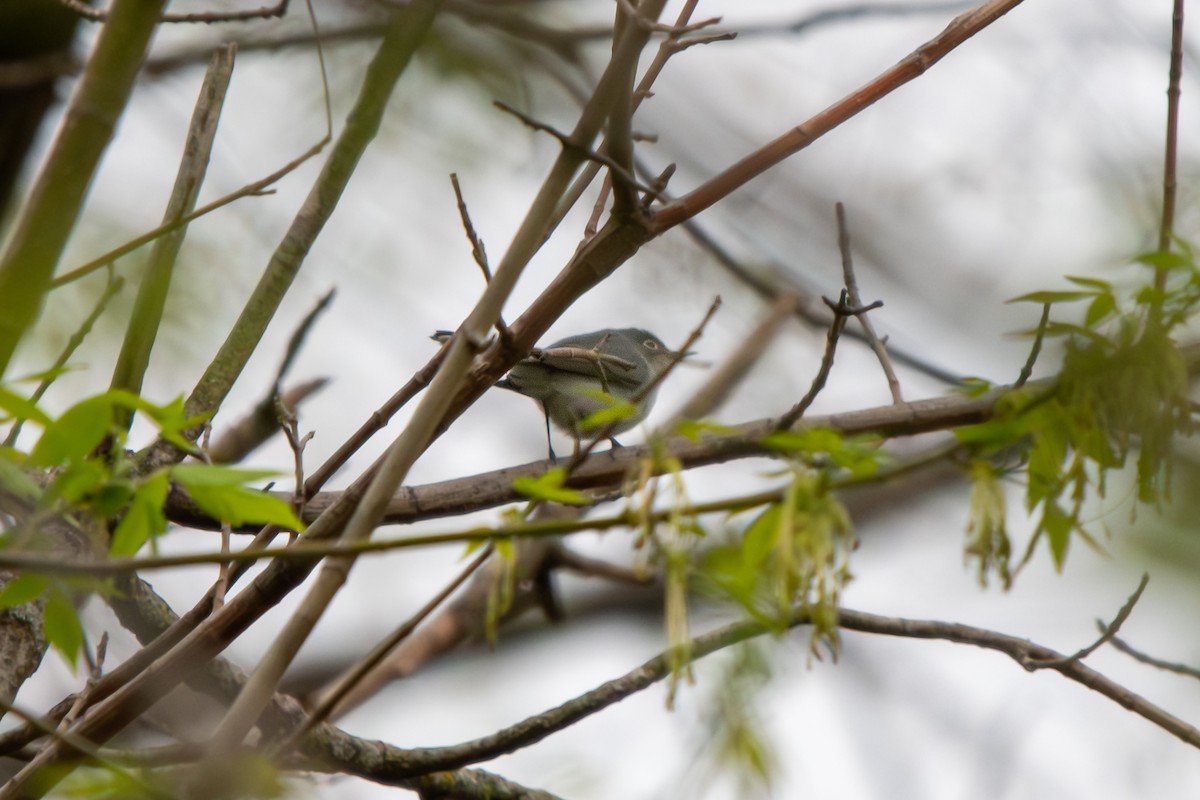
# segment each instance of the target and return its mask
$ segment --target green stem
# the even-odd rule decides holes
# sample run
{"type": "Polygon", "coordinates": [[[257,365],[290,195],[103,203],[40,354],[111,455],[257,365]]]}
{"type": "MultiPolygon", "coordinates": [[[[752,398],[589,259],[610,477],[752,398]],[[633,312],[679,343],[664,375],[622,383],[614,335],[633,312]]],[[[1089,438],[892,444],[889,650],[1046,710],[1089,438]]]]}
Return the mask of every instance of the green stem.
{"type": "Polygon", "coordinates": [[[0,257],[0,375],[4,374],[21,339],[40,314],[53,274],[82,209],[88,188],[131,94],[165,0],[114,0],[76,93],[66,111],[63,123],[0,257]]]}
{"type": "MultiPolygon", "coordinates": [[[[137,295],[111,381],[111,388],[124,389],[139,395],[162,317],[177,258],[188,228],[184,225],[155,241],[150,260],[137,295]]],[[[234,65],[234,47],[230,45],[214,53],[197,102],[175,184],[164,218],[164,223],[175,221],[194,210],[208,165],[224,100],[234,65]]],[[[122,410],[121,426],[128,431],[133,416],[132,411],[122,410]]]]}

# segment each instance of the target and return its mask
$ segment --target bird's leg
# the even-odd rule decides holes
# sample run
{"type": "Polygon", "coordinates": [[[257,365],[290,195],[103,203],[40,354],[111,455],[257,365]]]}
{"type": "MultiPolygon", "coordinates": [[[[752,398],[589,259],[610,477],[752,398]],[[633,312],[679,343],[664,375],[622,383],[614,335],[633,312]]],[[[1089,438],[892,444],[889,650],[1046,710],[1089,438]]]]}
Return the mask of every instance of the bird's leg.
{"type": "Polygon", "coordinates": [[[621,448],[624,446],[614,437],[609,437],[609,440],[613,448],[621,448]]]}
{"type": "Polygon", "coordinates": [[[553,463],[557,463],[557,459],[552,445],[551,432],[551,423],[548,410],[543,402],[543,408],[546,424],[547,443],[549,460],[553,463]]]}

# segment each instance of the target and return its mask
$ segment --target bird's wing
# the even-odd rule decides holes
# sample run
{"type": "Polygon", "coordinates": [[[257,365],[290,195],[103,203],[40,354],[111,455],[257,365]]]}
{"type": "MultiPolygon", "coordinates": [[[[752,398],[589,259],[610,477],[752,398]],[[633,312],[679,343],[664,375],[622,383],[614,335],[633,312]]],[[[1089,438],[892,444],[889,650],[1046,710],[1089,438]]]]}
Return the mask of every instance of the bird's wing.
{"type": "Polygon", "coordinates": [[[562,343],[542,350],[539,355],[527,358],[521,364],[537,364],[548,370],[555,370],[587,376],[594,376],[602,370],[607,383],[633,387],[640,385],[641,377],[633,364],[624,359],[608,354],[598,352],[588,347],[583,347],[562,343]]]}

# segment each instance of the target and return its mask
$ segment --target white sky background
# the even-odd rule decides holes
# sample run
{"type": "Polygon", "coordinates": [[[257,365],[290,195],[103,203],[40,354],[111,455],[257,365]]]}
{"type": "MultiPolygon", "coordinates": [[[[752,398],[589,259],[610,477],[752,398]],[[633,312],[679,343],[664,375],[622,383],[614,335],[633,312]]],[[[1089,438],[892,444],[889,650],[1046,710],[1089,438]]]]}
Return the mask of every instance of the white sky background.
{"type": "MultiPolygon", "coordinates": [[[[1170,0],[1029,0],[910,84],[699,218],[730,250],[762,269],[778,269],[832,297],[840,286],[832,203],[846,202],[863,297],[886,301],[872,319],[894,344],[954,371],[1009,382],[1024,362],[1027,342],[1010,334],[1037,324],[1038,307],[1002,301],[1030,290],[1065,287],[1064,272],[1118,279],[1129,255],[1152,247],[1157,231],[1170,0]]],[[[306,460],[316,465],[433,353],[429,332],[458,324],[483,286],[460,228],[447,173],[458,172],[477,228],[496,263],[557,147],[489,105],[497,96],[564,130],[575,114],[559,90],[536,74],[486,88],[433,74],[426,63],[402,80],[387,120],[223,414],[230,421],[264,392],[294,325],[330,286],[339,296],[304,348],[292,377],[329,376],[334,382],[305,408],[301,426],[317,431],[306,460]]],[[[759,702],[782,768],[775,797],[906,798],[1166,797],[1200,784],[1196,753],[1150,724],[1055,674],[1029,675],[1002,656],[950,645],[846,634],[842,661],[806,667],[806,631],[772,646],[778,674],[759,702]]],[[[1115,614],[1147,568],[1153,581],[1123,635],[1168,660],[1200,662],[1200,643],[1190,629],[1199,598],[1184,574],[1115,538],[1109,560],[1076,545],[1060,577],[1043,551],[1009,594],[981,590],[960,556],[968,490],[952,485],[874,514],[862,525],[847,606],[872,612],[977,623],[1070,652],[1094,638],[1093,619],[1115,614]]],[[[672,61],[634,125],[659,137],[639,151],[655,165],[680,164],[670,189],[679,193],[874,77],[946,25],[946,14],[839,23],[801,35],[760,35],[691,50],[672,61]]],[[[496,653],[459,655],[388,691],[345,721],[348,730],[402,745],[452,744],[518,721],[624,673],[663,648],[658,624],[612,615],[502,642],[496,653]]],[[[721,673],[714,657],[670,713],[656,687],[541,744],[483,767],[572,799],[740,797],[736,784],[697,773],[699,719],[721,673]]],[[[310,185],[317,167],[310,164],[283,182],[275,196],[245,200],[193,226],[183,255],[185,268],[145,393],[163,401],[188,388],[214,351],[310,185]]],[[[549,338],[609,326],[648,326],[669,343],[682,341],[717,292],[726,302],[697,349],[716,362],[754,325],[763,307],[677,231],[654,243],[564,315],[549,338]]],[[[203,69],[197,65],[142,85],[93,189],[71,266],[158,223],[203,69]]],[[[319,78],[312,53],[243,54],[237,65],[203,202],[257,179],[303,151],[322,134],[319,78]]],[[[300,658],[322,660],[365,651],[459,569],[457,549],[365,559],[300,658]]],[[[545,445],[539,411],[525,398],[495,391],[484,396],[415,466],[412,484],[540,459],[545,445]]],[[[803,393],[817,365],[824,333],[792,326],[716,419],[732,423],[781,412],[803,393]]],[[[846,341],[816,412],[870,407],[890,400],[877,366],[861,347],[846,341]]],[[[1101,650],[1088,663],[1185,718],[1200,721],[1196,686],[1101,650]]],[[[1180,234],[1195,239],[1198,117],[1194,59],[1185,68],[1181,153],[1180,234]]],[[[536,258],[507,307],[514,318],[570,256],[584,217],[576,214],[536,258]]],[[[372,46],[355,44],[328,51],[336,127],[340,129],[372,46]]],[[[804,15],[814,3],[703,3],[697,16],[723,15],[729,28],[804,15]]],[[[688,478],[693,498],[723,496],[762,484],[763,463],[697,471],[688,478]]],[[[212,577],[196,570],[150,578],[177,609],[187,608],[212,577]]],[[[270,614],[229,653],[246,666],[268,644],[290,605],[270,614]]],[[[700,370],[679,370],[659,395],[658,420],[705,378],[700,370]]],[[[346,781],[318,782],[321,797],[397,797],[403,791],[346,781]]],[[[107,385],[108,375],[96,367],[71,376],[51,405],[107,385]]],[[[57,667],[21,696],[26,705],[57,698],[72,681],[57,667]]],[[[66,292],[52,302],[45,318],[68,334],[83,302],[66,292]]],[[[1129,520],[1129,493],[1114,490],[1097,517],[1117,530],[1129,520]]],[[[589,551],[627,559],[627,533],[579,539],[589,551]]],[[[558,4],[560,19],[610,16],[610,3],[558,4]]],[[[942,386],[904,370],[906,398],[936,396],[942,386]]],[[[220,30],[164,31],[158,53],[220,30]]],[[[278,443],[256,455],[254,464],[289,468],[287,449],[278,443]]],[[[114,341],[98,339],[78,362],[104,365],[114,341]]],[[[342,475],[355,475],[386,443],[381,436],[342,475]]],[[[593,582],[567,581],[567,603],[598,589],[593,582]]],[[[170,549],[209,547],[200,533],[169,540],[170,549]]],[[[116,622],[93,610],[96,632],[116,622]]],[[[599,44],[591,51],[593,75],[605,56],[599,44]]],[[[700,609],[694,629],[716,621],[700,609]]],[[[26,351],[31,370],[45,354],[26,351]]]]}

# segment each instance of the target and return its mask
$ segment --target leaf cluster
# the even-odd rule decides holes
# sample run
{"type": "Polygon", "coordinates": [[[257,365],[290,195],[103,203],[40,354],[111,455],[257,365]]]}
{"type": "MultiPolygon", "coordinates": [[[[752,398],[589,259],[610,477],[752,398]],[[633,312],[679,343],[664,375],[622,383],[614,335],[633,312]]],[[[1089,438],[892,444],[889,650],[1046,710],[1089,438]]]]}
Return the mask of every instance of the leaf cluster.
{"type": "Polygon", "coordinates": [[[780,500],[759,513],[742,532],[739,540],[708,550],[699,569],[705,583],[733,601],[752,618],[782,632],[787,629],[790,614],[797,605],[810,607],[814,622],[813,653],[822,640],[836,653],[836,607],[850,578],[849,555],[857,545],[848,513],[831,489],[832,476],[866,477],[876,474],[885,455],[865,441],[843,437],[831,430],[814,430],[774,433],[765,440],[772,448],[789,454],[788,483],[780,500]]]}
{"type": "Polygon", "coordinates": [[[1068,277],[1078,290],[1035,292],[1015,299],[1051,305],[1088,300],[1082,323],[1050,321],[1037,335],[1063,338],[1063,362],[1057,379],[1048,387],[1022,388],[1007,395],[993,421],[959,430],[957,435],[984,461],[971,467],[974,484],[966,554],[978,560],[981,580],[994,571],[1007,588],[1011,580],[1011,547],[1005,527],[1003,489],[997,478],[1014,470],[995,464],[1014,461],[1025,469],[1025,507],[1038,521],[1022,562],[1027,561],[1038,541],[1045,538],[1057,570],[1063,566],[1073,534],[1094,545],[1079,517],[1092,492],[1104,498],[1108,471],[1123,468],[1134,454],[1139,502],[1156,505],[1169,495],[1172,470],[1171,447],[1175,436],[1190,434],[1193,425],[1186,360],[1174,333],[1194,316],[1200,297],[1200,270],[1190,247],[1184,246],[1181,253],[1147,253],[1134,260],[1154,270],[1150,280],[1123,292],[1109,282],[1092,278],[1068,277]]]}
{"type": "MultiPolygon", "coordinates": [[[[45,552],[58,546],[46,532],[46,525],[61,525],[75,532],[83,550],[98,558],[104,553],[115,558],[131,556],[167,530],[164,508],[172,484],[185,491],[202,511],[230,525],[273,523],[296,531],[304,527],[288,504],[246,485],[274,475],[266,471],[242,470],[202,463],[175,464],[143,473],[126,451],[122,416],[136,411],[153,423],[158,436],[189,452],[196,452],[182,434],[203,420],[185,415],[182,397],[158,406],[125,390],[113,389],[80,401],[55,418],[16,391],[0,385],[0,421],[15,424],[30,422],[43,430],[28,453],[11,444],[0,446],[0,489],[22,505],[11,514],[18,522],[0,536],[0,547],[25,552],[45,552]]],[[[44,629],[47,639],[73,665],[84,640],[74,608],[74,599],[84,591],[111,591],[103,581],[53,578],[26,572],[10,581],[0,593],[0,609],[35,601],[45,602],[44,629]]]]}

